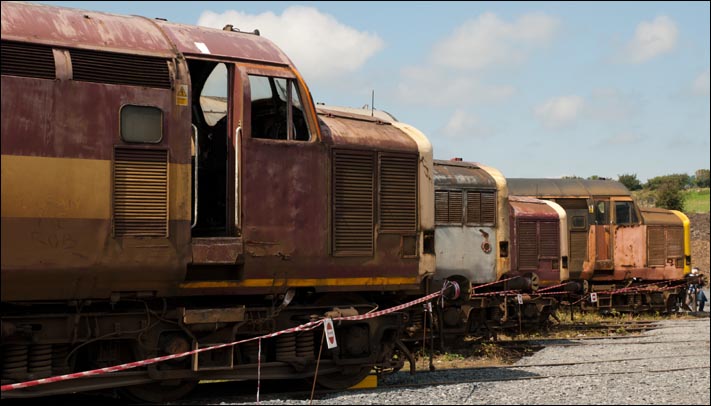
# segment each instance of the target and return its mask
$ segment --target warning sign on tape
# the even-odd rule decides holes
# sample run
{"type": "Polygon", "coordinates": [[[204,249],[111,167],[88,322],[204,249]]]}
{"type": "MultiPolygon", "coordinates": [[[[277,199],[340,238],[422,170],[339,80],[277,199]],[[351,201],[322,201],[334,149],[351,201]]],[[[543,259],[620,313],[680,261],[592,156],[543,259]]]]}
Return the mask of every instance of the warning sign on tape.
{"type": "Polygon", "coordinates": [[[337,347],[336,337],[332,319],[331,318],[327,318],[323,320],[326,337],[327,345],[330,350],[337,347]]]}

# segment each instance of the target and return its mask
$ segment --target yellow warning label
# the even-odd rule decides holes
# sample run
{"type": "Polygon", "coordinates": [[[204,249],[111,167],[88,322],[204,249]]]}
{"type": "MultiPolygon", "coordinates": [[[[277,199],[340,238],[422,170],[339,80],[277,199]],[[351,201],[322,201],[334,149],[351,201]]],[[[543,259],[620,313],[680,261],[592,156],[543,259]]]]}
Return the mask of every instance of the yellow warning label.
{"type": "Polygon", "coordinates": [[[179,85],[176,95],[176,105],[183,106],[188,106],[188,89],[187,85],[179,85]]]}

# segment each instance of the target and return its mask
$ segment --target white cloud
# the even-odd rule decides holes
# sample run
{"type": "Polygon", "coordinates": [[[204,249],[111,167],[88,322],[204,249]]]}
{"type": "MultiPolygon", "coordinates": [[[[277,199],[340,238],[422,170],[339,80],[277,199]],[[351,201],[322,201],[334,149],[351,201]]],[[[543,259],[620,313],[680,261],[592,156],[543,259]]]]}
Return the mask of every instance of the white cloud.
{"type": "Polygon", "coordinates": [[[705,96],[709,96],[710,92],[710,71],[707,67],[706,70],[698,75],[693,82],[692,87],[693,93],[705,96]]]}
{"type": "Polygon", "coordinates": [[[479,118],[475,115],[466,113],[465,110],[457,109],[452,115],[444,127],[441,131],[442,134],[451,137],[473,136],[482,135],[482,127],[481,129],[479,118]]]}
{"type": "Polygon", "coordinates": [[[260,30],[261,35],[271,40],[287,54],[305,78],[307,82],[323,78],[332,78],[355,71],[364,65],[368,59],[383,48],[385,42],[376,34],[359,31],[336,20],[333,16],[321,12],[314,7],[292,6],[285,9],[280,16],[270,12],[254,15],[232,10],[219,14],[209,11],[204,11],[198,21],[198,25],[221,28],[228,24],[245,31],[260,30]]]}
{"type": "Polygon", "coordinates": [[[471,103],[493,103],[505,101],[512,97],[518,90],[512,85],[490,85],[481,83],[477,78],[465,75],[453,75],[444,68],[431,67],[412,67],[404,68],[401,72],[401,80],[398,86],[398,94],[401,99],[409,103],[436,106],[450,106],[471,103]]]}
{"type": "Polygon", "coordinates": [[[558,21],[554,18],[542,13],[533,13],[525,15],[512,23],[501,20],[494,13],[485,13],[477,18],[469,20],[457,28],[453,34],[435,45],[431,54],[431,63],[461,69],[478,69],[519,63],[526,59],[532,48],[546,44],[553,38],[558,26],[558,21]]]}
{"type": "Polygon", "coordinates": [[[675,47],[678,35],[678,31],[675,22],[667,16],[659,16],[650,22],[646,21],[639,23],[635,31],[634,38],[627,44],[625,58],[628,62],[640,63],[670,51],[675,47]]]}
{"type": "Polygon", "coordinates": [[[571,95],[572,96],[560,96],[549,100],[536,107],[534,112],[537,118],[548,128],[560,128],[565,127],[573,123],[582,112],[585,103],[583,97],[571,95]]]}

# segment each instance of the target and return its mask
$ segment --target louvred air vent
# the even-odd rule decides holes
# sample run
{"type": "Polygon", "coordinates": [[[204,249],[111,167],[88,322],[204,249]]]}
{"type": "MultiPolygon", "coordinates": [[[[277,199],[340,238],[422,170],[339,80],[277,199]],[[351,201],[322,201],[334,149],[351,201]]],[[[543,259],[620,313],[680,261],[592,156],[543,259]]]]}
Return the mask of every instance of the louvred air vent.
{"type": "Polygon", "coordinates": [[[448,222],[448,191],[435,191],[435,221],[439,224],[448,222]]]}
{"type": "Polygon", "coordinates": [[[333,173],[334,191],[333,214],[333,254],[338,255],[369,256],[373,254],[373,226],[374,206],[373,202],[374,180],[374,155],[368,152],[333,150],[333,173]]]}
{"type": "Polygon", "coordinates": [[[48,79],[55,79],[56,75],[55,70],[55,63],[52,48],[45,45],[29,44],[1,41],[1,75],[7,75],[48,79]]]}
{"type": "Polygon", "coordinates": [[[664,266],[666,258],[665,257],[665,235],[664,228],[660,226],[653,227],[651,226],[647,228],[648,236],[647,235],[648,256],[648,266],[664,266]]]}
{"type": "Polygon", "coordinates": [[[481,219],[483,225],[494,225],[496,217],[496,207],[495,192],[481,192],[481,219]]]}
{"type": "Polygon", "coordinates": [[[538,268],[537,228],[537,224],[534,222],[527,222],[521,221],[518,225],[518,250],[519,270],[534,270],[538,268]]]}
{"type": "Polygon", "coordinates": [[[380,159],[380,232],[417,232],[417,155],[381,154],[380,159]]]}
{"type": "Polygon", "coordinates": [[[168,154],[166,150],[148,150],[117,148],[115,152],[114,163],[114,193],[113,197],[114,235],[118,237],[129,236],[152,237],[168,237],[168,154]]]}
{"type": "Polygon", "coordinates": [[[111,84],[119,84],[169,89],[172,87],[168,68],[167,60],[162,58],[85,50],[74,49],[70,51],[74,80],[111,84]]]}
{"type": "Polygon", "coordinates": [[[550,258],[559,258],[559,243],[560,239],[559,234],[559,224],[554,222],[539,222],[540,232],[540,253],[541,257],[550,258]]]}
{"type": "Polygon", "coordinates": [[[666,235],[667,255],[668,258],[683,258],[683,229],[680,227],[668,227],[666,231],[666,235]]]}

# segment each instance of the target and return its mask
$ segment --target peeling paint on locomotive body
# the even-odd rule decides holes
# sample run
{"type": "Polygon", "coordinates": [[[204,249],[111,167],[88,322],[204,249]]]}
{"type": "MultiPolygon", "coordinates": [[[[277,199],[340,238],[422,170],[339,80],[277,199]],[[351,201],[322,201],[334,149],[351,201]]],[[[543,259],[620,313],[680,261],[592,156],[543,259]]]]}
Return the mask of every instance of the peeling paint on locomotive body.
{"type": "Polygon", "coordinates": [[[145,291],[158,296],[284,292],[290,286],[309,286],[319,290],[347,290],[418,289],[423,278],[434,272],[434,253],[424,253],[424,230],[433,230],[431,183],[432,148],[424,135],[406,124],[324,114],[318,119],[307,87],[287,56],[267,39],[253,34],[189,26],[135,16],[124,16],[42,5],[2,2],[3,73],[2,78],[2,300],[105,298],[117,291],[145,291]],[[228,211],[227,232],[198,239],[191,235],[193,158],[191,104],[201,97],[194,97],[188,62],[227,63],[233,73],[226,111],[229,117],[227,179],[236,181],[225,188],[228,211]],[[332,155],[336,150],[388,155],[395,172],[391,190],[398,191],[404,174],[416,208],[400,217],[394,217],[386,230],[379,222],[379,197],[374,195],[373,253],[360,256],[335,256],[332,232],[332,155]],[[294,80],[302,96],[301,102],[311,137],[306,143],[252,138],[248,101],[248,74],[277,76],[294,80]],[[130,189],[114,194],[126,184],[114,176],[120,169],[116,154],[128,154],[128,162],[141,161],[121,176],[146,176],[146,153],[162,156],[159,168],[165,203],[160,214],[165,234],[145,237],[115,235],[115,218],[125,197],[139,203],[130,189]],[[156,143],[127,143],[121,136],[121,110],[125,105],[152,106],[161,111],[161,134],[156,143]],[[48,52],[42,64],[26,58],[21,60],[32,67],[33,74],[5,74],[6,44],[48,52]],[[81,55],[95,61],[116,58],[132,64],[106,63],[102,69],[85,62],[85,77],[78,76],[81,55]],[[230,268],[220,280],[200,274],[203,270],[221,267],[230,268]],[[147,58],[159,70],[158,74],[132,58],[147,58]],[[186,269],[197,260],[204,267],[189,277],[186,269]],[[39,278],[53,282],[40,287],[31,282],[39,278]]]}
{"type": "Polygon", "coordinates": [[[670,210],[651,208],[639,208],[646,230],[644,236],[646,244],[642,245],[646,248],[646,266],[639,277],[649,280],[680,279],[685,276],[685,244],[687,231],[682,218],[670,210]]]}
{"type": "Polygon", "coordinates": [[[558,215],[559,221],[559,233],[560,237],[559,241],[560,247],[560,281],[566,281],[570,279],[569,262],[569,242],[567,236],[567,232],[569,228],[567,214],[564,208],[557,203],[547,200],[541,200],[555,210],[558,215]]]}
{"type": "Polygon", "coordinates": [[[13,54],[26,59],[23,46],[47,52],[48,59],[29,57],[29,73],[2,75],[2,300],[57,299],[91,297],[108,297],[112,291],[145,291],[167,293],[173,281],[183,277],[188,259],[190,206],[189,197],[190,145],[178,142],[181,131],[189,134],[190,111],[175,106],[174,84],[187,83],[176,78],[186,76],[185,66],[175,62],[176,55],[170,43],[156,26],[148,19],[22,3],[2,2],[3,65],[9,62],[10,54],[5,55],[5,46],[18,46],[21,50],[13,54]],[[154,106],[163,112],[162,137],[152,148],[167,151],[165,183],[171,184],[166,203],[168,238],[143,241],[131,238],[112,238],[112,177],[115,145],[120,145],[120,111],[126,104],[154,106]],[[157,86],[124,86],[93,81],[93,74],[103,74],[98,67],[83,69],[90,77],[79,77],[80,65],[69,61],[70,52],[79,55],[136,56],[162,62],[164,75],[157,86]],[[34,77],[44,70],[56,80],[34,77]],[[37,284],[37,279],[48,283],[37,284]]]}
{"type": "Polygon", "coordinates": [[[621,183],[607,180],[557,179],[509,179],[509,187],[512,195],[528,196],[555,201],[565,209],[569,217],[568,241],[571,252],[571,277],[607,283],[637,279],[653,281],[678,279],[684,276],[688,231],[684,227],[682,218],[667,210],[639,208],[629,192],[621,183]],[[582,257],[582,271],[573,267],[582,257]],[[581,210],[581,204],[587,206],[587,210],[581,210]],[[583,243],[581,235],[586,236],[583,243]],[[574,262],[572,254],[576,255],[574,262]]]}
{"type": "Polygon", "coordinates": [[[462,277],[472,284],[480,284],[496,281],[499,276],[497,269],[497,259],[499,255],[499,236],[497,228],[503,227],[500,213],[502,209],[495,196],[499,187],[496,179],[478,164],[458,161],[446,161],[434,160],[434,166],[436,239],[436,279],[443,279],[455,277],[462,277]],[[490,196],[489,207],[481,210],[482,195],[490,196]]]}
{"type": "Polygon", "coordinates": [[[561,279],[560,218],[558,212],[542,200],[526,197],[510,196],[508,200],[510,211],[511,261],[511,276],[523,276],[529,272],[538,275],[538,285],[542,287],[558,284],[561,279]]]}
{"type": "Polygon", "coordinates": [[[434,194],[433,171],[433,156],[432,145],[424,134],[417,129],[405,123],[400,122],[390,114],[379,110],[369,110],[327,105],[318,105],[317,109],[321,123],[323,141],[336,147],[354,145],[371,145],[375,148],[384,151],[393,150],[397,151],[416,152],[419,156],[418,161],[417,190],[417,218],[419,226],[417,248],[419,259],[419,272],[422,277],[431,276],[435,271],[435,257],[434,252],[427,252],[424,231],[434,230],[434,194]],[[369,133],[382,132],[381,136],[373,137],[369,133]],[[411,148],[414,144],[416,151],[411,148]]]}
{"type": "Polygon", "coordinates": [[[501,245],[510,244],[510,238],[509,217],[507,213],[508,206],[507,203],[509,195],[507,181],[503,174],[498,169],[479,163],[476,164],[485,171],[495,180],[497,192],[496,228],[496,241],[499,242],[499,255],[496,256],[497,263],[496,267],[497,273],[497,278],[500,279],[511,269],[511,255],[502,255],[501,250],[501,245]]]}

